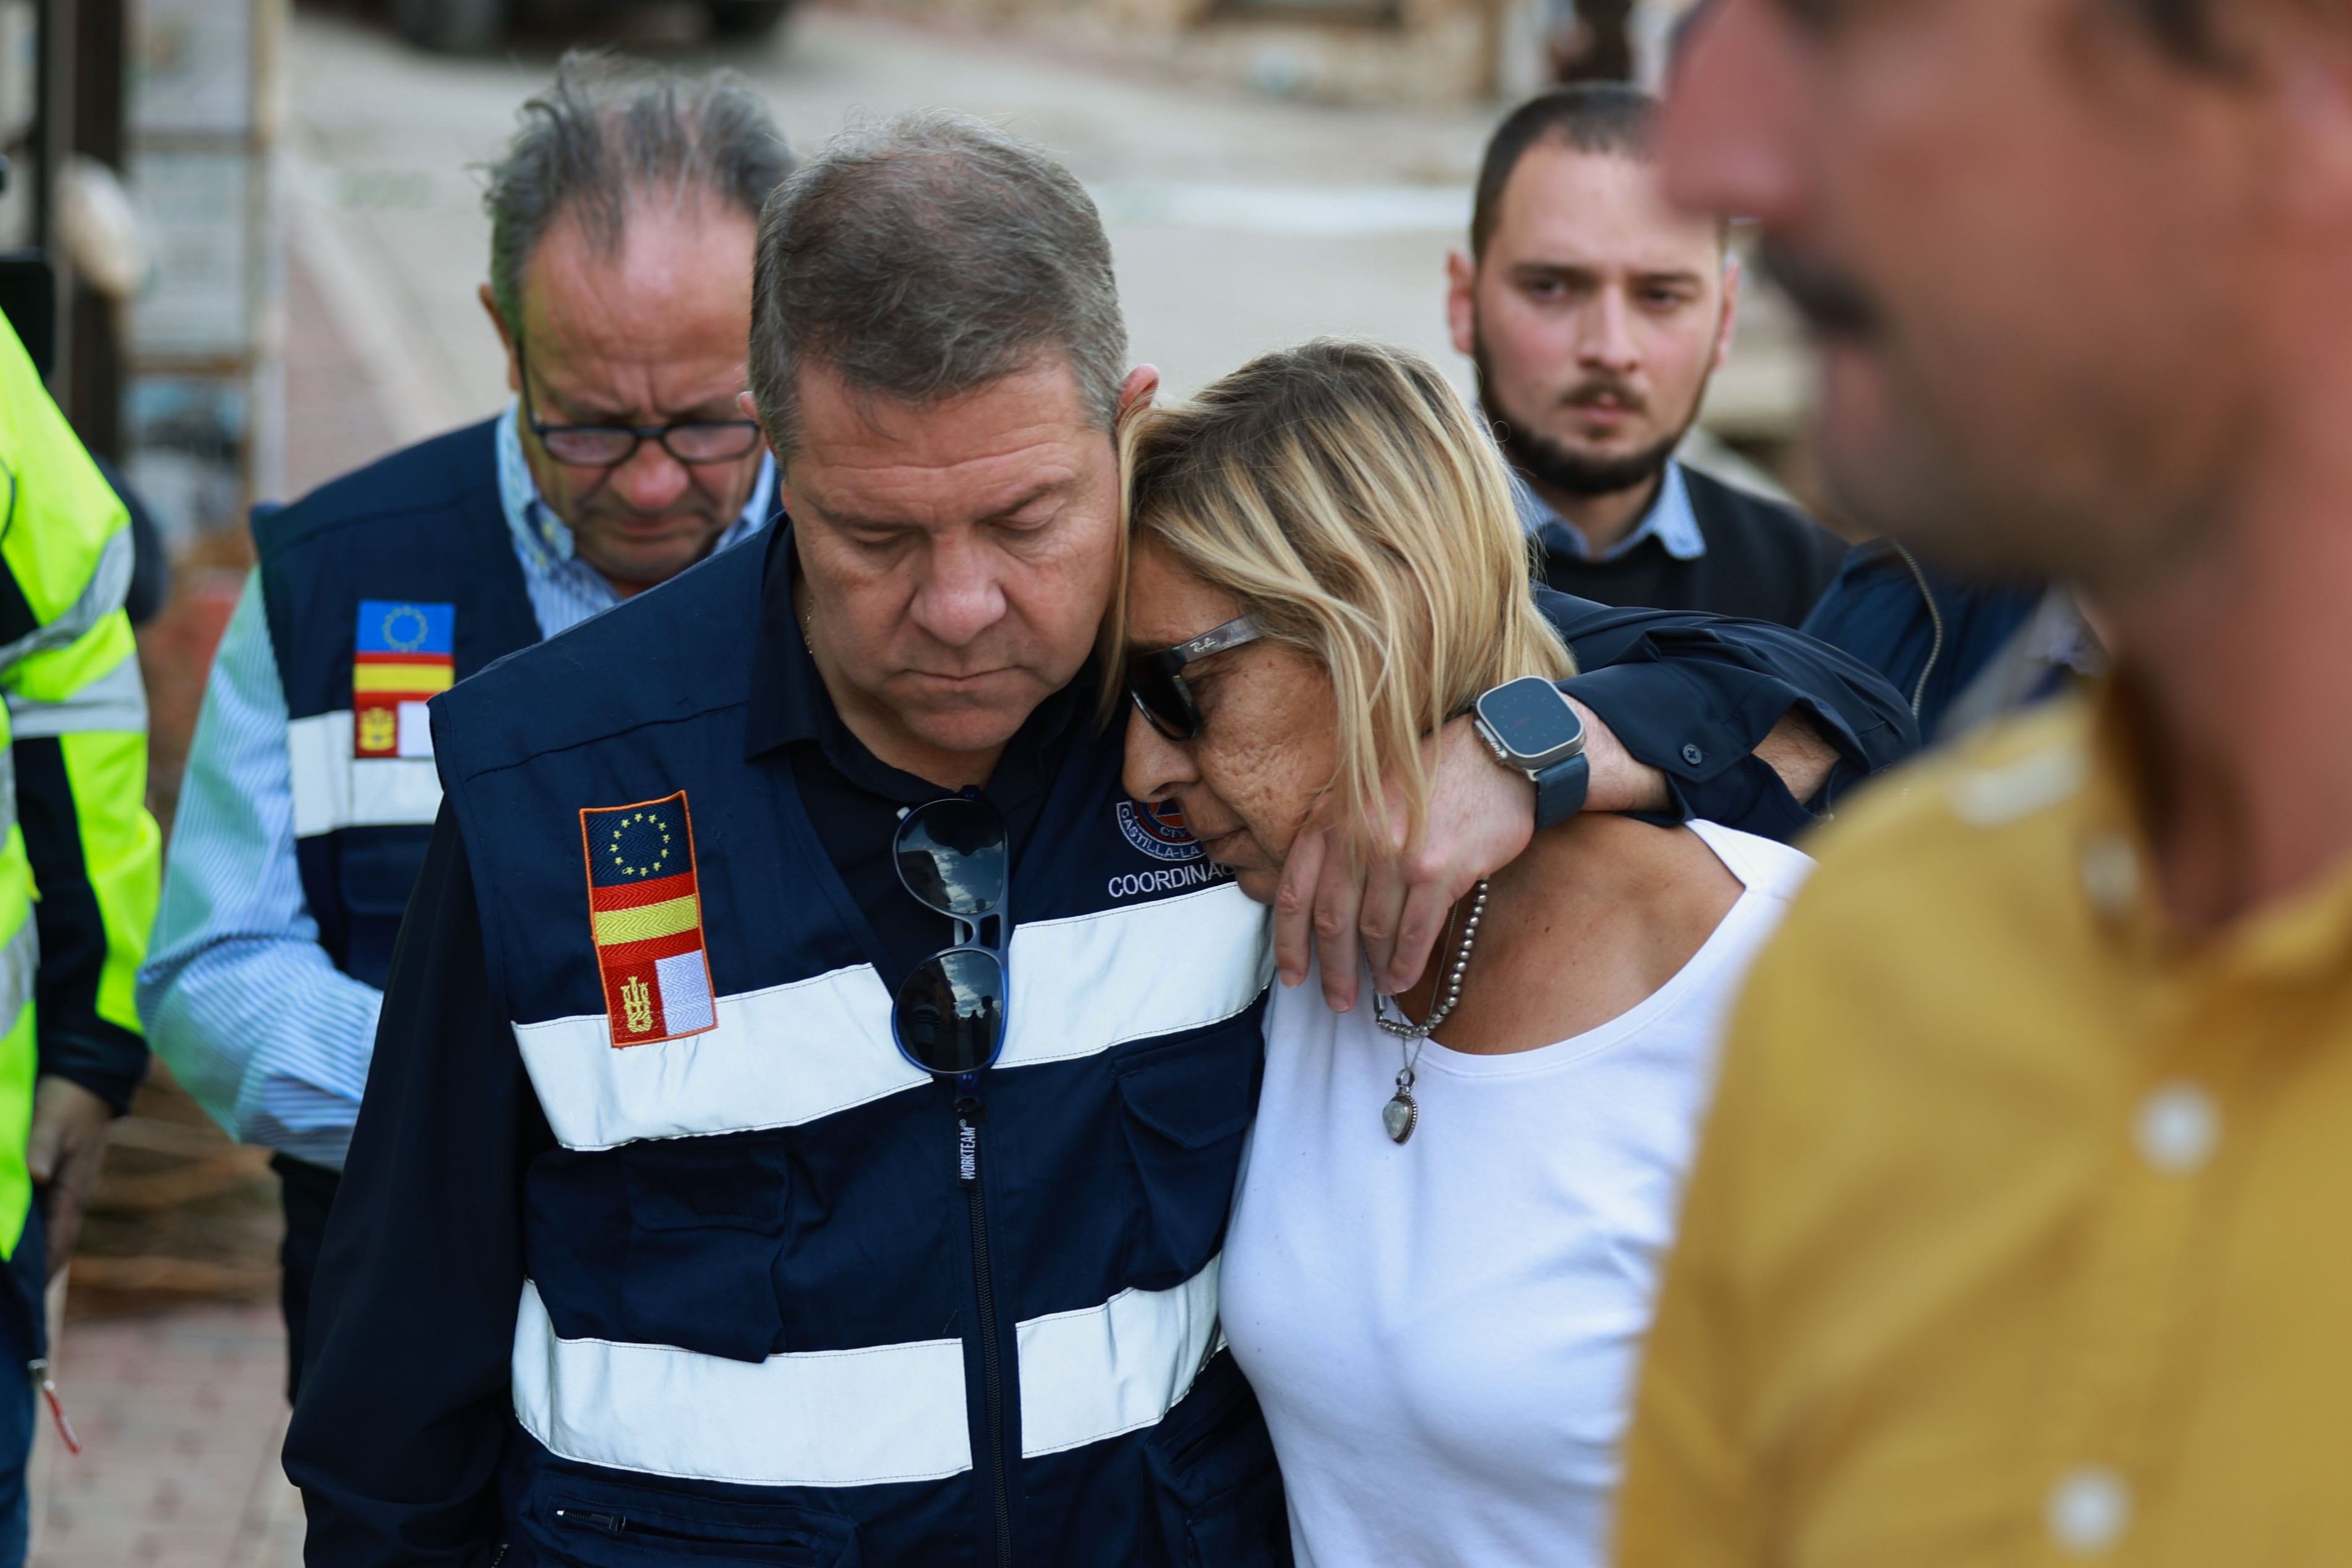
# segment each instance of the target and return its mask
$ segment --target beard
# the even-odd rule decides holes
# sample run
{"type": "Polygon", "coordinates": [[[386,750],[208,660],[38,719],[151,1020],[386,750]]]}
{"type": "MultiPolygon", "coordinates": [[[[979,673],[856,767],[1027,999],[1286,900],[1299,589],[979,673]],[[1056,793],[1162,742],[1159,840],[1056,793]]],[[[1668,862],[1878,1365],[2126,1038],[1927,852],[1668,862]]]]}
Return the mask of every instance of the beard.
{"type": "MultiPolygon", "coordinates": [[[[1609,457],[1583,454],[1544,434],[1504,403],[1497,393],[1483,334],[1475,334],[1473,353],[1480,399],[1496,443],[1508,464],[1533,481],[1571,497],[1588,497],[1619,494],[1658,479],[1696,419],[1700,399],[1695,399],[1690,415],[1670,434],[1644,450],[1609,457]]],[[[1560,401],[1569,405],[1603,392],[1629,409],[1638,412],[1646,408],[1646,400],[1626,384],[1605,377],[1582,381],[1560,401]]]]}

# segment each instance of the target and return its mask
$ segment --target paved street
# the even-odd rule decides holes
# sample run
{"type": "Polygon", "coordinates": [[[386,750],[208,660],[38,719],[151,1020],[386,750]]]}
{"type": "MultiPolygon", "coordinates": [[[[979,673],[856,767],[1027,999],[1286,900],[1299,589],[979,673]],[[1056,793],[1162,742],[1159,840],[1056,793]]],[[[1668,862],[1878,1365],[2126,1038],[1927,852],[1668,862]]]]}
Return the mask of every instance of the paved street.
{"type": "Polygon", "coordinates": [[[34,1568],[299,1568],[300,1502],[276,1463],[284,1424],[282,1333],[274,1305],[205,1305],[162,1314],[75,1323],[62,1346],[58,1376],[85,1451],[79,1457],[62,1454],[45,1427],[47,1504],[34,1568]]]}
{"type": "MultiPolygon", "coordinates": [[[[812,149],[852,114],[947,104],[996,119],[1059,152],[1097,193],[1111,227],[1138,358],[1160,364],[1177,392],[1197,385],[1265,347],[1325,331],[1368,333],[1410,344],[1452,364],[1441,312],[1442,258],[1466,219],[1468,192],[1488,112],[1398,113],[1320,108],[1178,87],[1040,58],[1033,47],[860,15],[813,9],[763,46],[728,53],[635,40],[635,47],[687,68],[731,64],[769,98],[794,145],[812,149]]],[[[512,127],[515,106],[548,77],[555,48],[545,43],[512,60],[452,62],[414,55],[354,23],[306,14],[291,48],[297,245],[316,260],[410,431],[439,427],[488,412],[505,396],[498,348],[475,300],[488,235],[471,166],[494,154],[512,127]]]]}

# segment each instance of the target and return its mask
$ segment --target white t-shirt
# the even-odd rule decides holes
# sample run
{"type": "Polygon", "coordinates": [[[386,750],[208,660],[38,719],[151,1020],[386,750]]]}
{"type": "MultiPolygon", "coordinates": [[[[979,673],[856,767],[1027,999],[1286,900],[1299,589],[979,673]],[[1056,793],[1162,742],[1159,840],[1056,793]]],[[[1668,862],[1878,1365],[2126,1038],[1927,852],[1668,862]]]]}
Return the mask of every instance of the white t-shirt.
{"type": "Polygon", "coordinates": [[[1563,1042],[1508,1056],[1464,1055],[1428,1041],[1417,1070],[1418,1127],[1403,1146],[1388,1139],[1380,1116],[1401,1064],[1400,1042],[1373,1027],[1370,1006],[1335,1016],[1313,982],[1277,991],[1269,1015],[1266,1076],[1222,1266],[1222,1327],[1263,1406],[1287,1488],[1294,1542],[1301,1568],[1601,1564],[1636,1360],[1706,1097],[1723,1013],[1812,862],[1796,850],[1705,822],[1692,824],[1747,890],[1698,952],[1665,986],[1622,1017],[1563,1042]]]}

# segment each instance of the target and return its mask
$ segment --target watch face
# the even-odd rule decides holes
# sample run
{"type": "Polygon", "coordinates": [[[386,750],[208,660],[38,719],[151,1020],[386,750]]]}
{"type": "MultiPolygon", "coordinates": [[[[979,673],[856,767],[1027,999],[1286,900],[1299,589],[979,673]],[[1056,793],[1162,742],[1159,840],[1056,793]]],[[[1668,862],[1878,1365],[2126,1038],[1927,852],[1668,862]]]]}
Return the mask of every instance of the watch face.
{"type": "Polygon", "coordinates": [[[1582,735],[1581,722],[1555,687],[1538,677],[1528,677],[1494,689],[1480,696],[1476,710],[1498,740],[1514,755],[1531,762],[1572,746],[1582,735]]]}

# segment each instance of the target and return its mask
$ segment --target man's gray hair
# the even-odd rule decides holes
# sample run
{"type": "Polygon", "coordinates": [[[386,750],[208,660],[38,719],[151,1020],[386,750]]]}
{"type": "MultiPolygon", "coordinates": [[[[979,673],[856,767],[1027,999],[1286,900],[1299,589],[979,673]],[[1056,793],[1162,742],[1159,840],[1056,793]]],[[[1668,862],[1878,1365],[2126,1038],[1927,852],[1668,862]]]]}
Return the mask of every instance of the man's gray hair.
{"type": "Polygon", "coordinates": [[[967,392],[1058,354],[1072,367],[1087,413],[1107,433],[1114,426],[1128,348],[1108,239],[1094,204],[1076,178],[1050,155],[1000,129],[964,114],[928,110],[845,130],[773,192],[762,217],[755,268],[749,378],[772,444],[781,457],[793,453],[800,434],[800,371],[813,362],[828,368],[854,393],[920,408],[967,392]]]}
{"type": "Polygon", "coordinates": [[[523,273],[549,227],[564,213],[576,214],[593,248],[607,256],[618,251],[632,202],[666,205],[674,212],[698,197],[714,197],[756,220],[770,192],[793,171],[793,156],[762,100],[731,71],[698,78],[609,54],[572,51],[562,57],[551,87],[520,108],[520,124],[504,158],[488,168],[484,204],[492,225],[490,287],[510,331],[521,331],[520,296],[523,273]]]}

